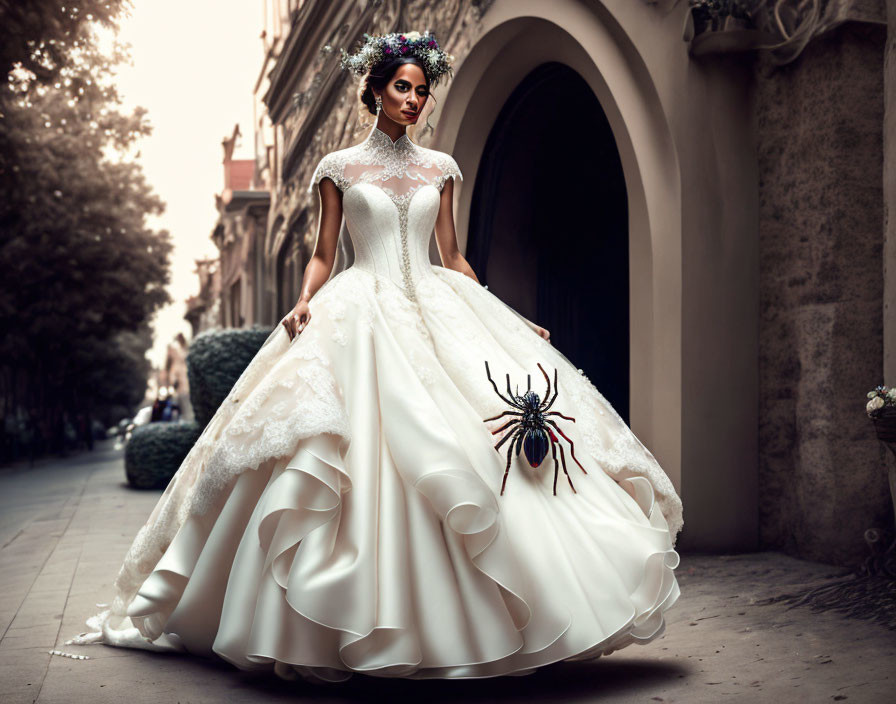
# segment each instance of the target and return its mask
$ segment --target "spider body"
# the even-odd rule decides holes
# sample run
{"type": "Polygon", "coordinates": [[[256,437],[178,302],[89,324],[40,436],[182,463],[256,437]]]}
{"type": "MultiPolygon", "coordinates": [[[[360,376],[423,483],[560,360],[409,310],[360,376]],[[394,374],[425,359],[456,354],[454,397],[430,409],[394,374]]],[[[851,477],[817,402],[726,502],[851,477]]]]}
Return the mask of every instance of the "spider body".
{"type": "MultiPolygon", "coordinates": [[[[544,419],[544,414],[540,411],[542,404],[539,395],[529,389],[524,395],[510,395],[522,408],[523,415],[519,425],[518,443],[522,441],[522,450],[531,467],[537,468],[542,462],[546,456],[550,447],[550,439],[546,430],[544,419]]],[[[519,455],[519,447],[515,453],[519,455]]]]}
{"type": "Polygon", "coordinates": [[[530,429],[525,435],[523,443],[523,451],[526,458],[532,468],[537,468],[544,459],[550,446],[548,435],[542,428],[535,427],[530,429]]]}
{"type": "Polygon", "coordinates": [[[555,415],[574,422],[574,418],[564,415],[558,411],[549,411],[557,397],[557,369],[554,376],[554,392],[552,397],[550,378],[540,363],[537,365],[543,374],[547,384],[547,391],[543,402],[538,394],[531,389],[531,375],[527,376],[527,391],[521,395],[511,391],[509,374],[507,374],[507,396],[502,395],[491,376],[487,360],[485,363],[487,376],[497,395],[514,408],[482,422],[489,422],[509,415],[514,417],[491,434],[496,434],[512,426],[513,430],[505,435],[494,447],[499,452],[501,445],[510,440],[507,450],[507,461],[500,494],[503,495],[514,451],[518,457],[522,450],[529,464],[534,468],[540,466],[550,448],[554,465],[553,492],[555,496],[559,469],[561,465],[574,493],[577,493],[567,470],[564,450],[553,430],[554,428],[569,443],[571,457],[587,475],[587,472],[574,455],[574,444],[550,416],[555,415]],[[560,451],[560,463],[558,466],[556,454],[558,446],[560,451]]]}

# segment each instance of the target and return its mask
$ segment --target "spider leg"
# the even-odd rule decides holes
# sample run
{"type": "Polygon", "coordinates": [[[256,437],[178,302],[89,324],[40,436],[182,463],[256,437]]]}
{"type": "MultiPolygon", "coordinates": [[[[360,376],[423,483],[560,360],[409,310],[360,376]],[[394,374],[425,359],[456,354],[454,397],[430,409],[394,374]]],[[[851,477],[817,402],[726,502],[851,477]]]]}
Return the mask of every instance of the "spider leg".
{"type": "Polygon", "coordinates": [[[496,416],[491,418],[483,419],[483,422],[486,422],[496,420],[506,415],[512,415],[521,416],[525,415],[521,412],[513,411],[506,411],[496,416]]]}
{"type": "Polygon", "coordinates": [[[577,492],[574,487],[569,474],[568,473],[566,465],[564,451],[562,447],[558,442],[563,470],[566,475],[570,485],[574,493],[578,493],[577,492]]]}
{"type": "Polygon", "coordinates": [[[491,431],[492,434],[496,434],[516,423],[522,422],[520,419],[512,419],[499,428],[491,431]]]}
{"type": "MultiPolygon", "coordinates": [[[[515,429],[515,430],[508,433],[494,446],[497,451],[503,443],[508,439],[514,435],[520,428],[515,429]]],[[[515,422],[520,422],[519,420],[515,422]]],[[[512,442],[511,445],[512,447],[512,442]]]]}
{"type": "MultiPolygon", "coordinates": [[[[584,473],[588,474],[585,469],[574,455],[574,444],[572,440],[564,433],[556,423],[556,422],[550,419],[546,419],[545,422],[551,424],[555,428],[556,428],[560,435],[570,443],[570,452],[573,459],[582,469],[584,473]]],[[[563,457],[562,446],[561,447],[561,458],[563,457]]]]}
{"type": "MultiPolygon", "coordinates": [[[[500,495],[503,495],[505,488],[507,479],[509,472],[512,459],[512,454],[514,445],[512,442],[508,445],[507,452],[507,462],[501,488],[500,495]]],[[[521,434],[520,429],[516,429],[515,433],[521,434]]],[[[508,438],[510,435],[508,433],[508,438]]]]}
{"type": "Polygon", "coordinates": [[[527,374],[527,391],[531,391],[531,374],[527,374]]]}
{"type": "Polygon", "coordinates": [[[565,419],[575,422],[575,418],[571,417],[569,417],[557,411],[553,411],[543,414],[546,415],[557,415],[565,419]]]}
{"type": "Polygon", "coordinates": [[[544,410],[544,406],[546,405],[551,394],[551,383],[549,377],[540,363],[537,363],[537,365],[546,379],[547,386],[547,390],[545,395],[544,400],[540,405],[539,410],[544,410]]]}
{"type": "MultiPolygon", "coordinates": [[[[495,383],[490,374],[489,366],[487,360],[485,360],[485,365],[488,379],[492,385],[498,396],[504,401],[514,407],[520,410],[524,410],[515,400],[511,400],[503,396],[498,389],[495,383]]],[[[509,392],[509,374],[508,376],[508,394],[509,392]]]]}
{"type": "Polygon", "coordinates": [[[553,495],[557,496],[556,495],[556,488],[559,470],[559,465],[557,461],[556,443],[552,439],[551,445],[552,453],[552,457],[554,465],[553,495]]]}
{"type": "Polygon", "coordinates": [[[549,403],[544,407],[543,411],[547,411],[553,404],[556,399],[558,391],[558,382],[557,378],[558,372],[558,368],[555,367],[554,382],[554,394],[549,403]]]}
{"type": "Polygon", "coordinates": [[[521,428],[518,433],[517,438],[516,445],[515,454],[519,457],[522,446],[523,441],[525,436],[527,432],[526,430],[521,428]]]}

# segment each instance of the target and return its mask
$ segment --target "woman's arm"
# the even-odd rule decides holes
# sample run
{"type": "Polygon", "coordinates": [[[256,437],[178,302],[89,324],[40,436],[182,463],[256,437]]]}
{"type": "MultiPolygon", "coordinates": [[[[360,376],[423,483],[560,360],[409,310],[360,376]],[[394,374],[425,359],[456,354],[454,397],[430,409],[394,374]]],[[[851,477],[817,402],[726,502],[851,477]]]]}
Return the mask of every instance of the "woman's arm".
{"type": "Polygon", "coordinates": [[[333,267],[342,219],[342,193],[330,178],[324,178],[319,182],[320,210],[318,233],[314,250],[304,271],[303,282],[299,300],[309,301],[317,291],[328,279],[333,267]]]}
{"type": "MultiPolygon", "coordinates": [[[[454,178],[449,178],[445,182],[441,193],[440,206],[435,226],[437,244],[443,265],[468,276],[478,283],[480,283],[472,268],[459,250],[453,214],[453,194],[454,178]]],[[[547,341],[550,337],[549,331],[528,320],[511,308],[511,310],[537,333],[547,341]]]]}
{"type": "Polygon", "coordinates": [[[440,206],[435,225],[435,232],[437,244],[443,266],[455,270],[468,276],[478,283],[478,278],[465,258],[459,251],[453,214],[453,194],[454,178],[450,178],[445,181],[441,193],[440,206]]]}
{"type": "Polygon", "coordinates": [[[318,233],[314,250],[304,271],[300,297],[291,312],[281,321],[292,339],[297,333],[301,332],[310,320],[311,315],[308,303],[320,287],[328,280],[335,261],[336,250],[342,219],[342,193],[330,178],[324,178],[319,182],[320,210],[318,233]]]}

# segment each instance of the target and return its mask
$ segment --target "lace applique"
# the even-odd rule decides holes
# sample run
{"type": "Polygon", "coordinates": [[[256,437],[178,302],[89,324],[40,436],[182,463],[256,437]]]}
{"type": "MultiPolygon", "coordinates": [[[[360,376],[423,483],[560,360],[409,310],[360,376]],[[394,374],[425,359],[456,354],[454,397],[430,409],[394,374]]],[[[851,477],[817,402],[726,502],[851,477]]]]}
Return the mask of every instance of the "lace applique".
{"type": "Polygon", "coordinates": [[[299,357],[305,360],[316,360],[325,366],[329,366],[329,360],[324,354],[321,346],[319,343],[319,335],[318,331],[310,326],[295,339],[301,339],[304,335],[306,340],[310,341],[306,344],[296,344],[296,351],[291,351],[291,354],[299,357]]]}
{"type": "Polygon", "coordinates": [[[340,190],[344,192],[351,185],[343,175],[343,165],[337,156],[338,152],[334,152],[326,155],[321,159],[314,172],[307,192],[312,192],[314,186],[324,178],[330,178],[340,190]]]}
{"type": "Polygon", "coordinates": [[[333,327],[332,337],[334,341],[343,346],[346,346],[348,339],[346,335],[344,330],[340,327],[333,327]]]}
{"type": "MultiPolygon", "coordinates": [[[[332,279],[333,285],[321,296],[320,292],[314,296],[311,302],[317,313],[324,309],[333,327],[331,339],[344,346],[348,341],[346,321],[354,319],[349,313],[349,305],[358,306],[357,312],[363,327],[373,332],[376,305],[388,313],[390,328],[403,331],[414,330],[419,334],[418,340],[424,342],[434,358],[435,351],[431,333],[424,320],[418,305],[408,300],[401,288],[389,279],[369,271],[350,267],[332,279]]],[[[419,347],[408,345],[407,358],[414,371],[424,384],[431,385],[435,380],[435,372],[419,347]]]]}
{"type": "Polygon", "coordinates": [[[322,433],[334,433],[350,439],[349,423],[340,390],[322,350],[317,332],[309,327],[296,340],[295,346],[279,359],[262,382],[244,401],[243,405],[223,431],[200,478],[193,501],[195,511],[204,514],[211,500],[230,488],[240,473],[257,468],[266,460],[285,456],[294,451],[300,440],[322,433]]]}
{"type": "Polygon", "coordinates": [[[341,324],[345,317],[345,312],[346,306],[344,300],[334,300],[329,305],[328,316],[332,324],[332,339],[340,345],[345,346],[348,340],[344,328],[341,324]]]}
{"type": "Polygon", "coordinates": [[[333,328],[331,339],[344,347],[348,341],[345,323],[349,305],[355,306],[354,315],[358,316],[364,327],[372,334],[374,329],[375,311],[373,305],[378,278],[370,272],[351,267],[331,278],[325,290],[323,286],[311,299],[309,305],[313,316],[322,310],[326,311],[333,328]],[[374,277],[373,281],[368,277],[374,277]]]}
{"type": "Polygon", "coordinates": [[[454,158],[446,154],[442,166],[442,172],[436,179],[433,185],[437,187],[440,192],[442,191],[445,183],[449,178],[454,178],[462,180],[462,174],[454,158]]]}
{"type": "Polygon", "coordinates": [[[421,315],[419,304],[406,296],[406,292],[390,279],[370,274],[380,280],[377,296],[378,303],[381,308],[388,312],[388,316],[392,325],[398,329],[414,329],[419,333],[420,337],[426,340],[431,348],[432,344],[431,336],[421,315]]]}

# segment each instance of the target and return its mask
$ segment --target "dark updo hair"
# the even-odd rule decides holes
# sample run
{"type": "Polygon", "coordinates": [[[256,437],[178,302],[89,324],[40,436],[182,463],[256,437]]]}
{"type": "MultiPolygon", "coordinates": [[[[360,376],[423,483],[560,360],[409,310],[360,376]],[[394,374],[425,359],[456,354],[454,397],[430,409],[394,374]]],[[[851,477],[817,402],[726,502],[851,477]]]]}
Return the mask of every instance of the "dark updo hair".
{"type": "MultiPolygon", "coordinates": [[[[363,82],[360,97],[361,101],[371,115],[376,115],[376,106],[373,88],[382,93],[400,66],[409,63],[417,65],[424,74],[428,92],[431,86],[431,79],[422,60],[414,56],[396,56],[387,58],[372,67],[363,82]]],[[[432,99],[432,95],[428,94],[427,100],[432,99]]]]}

